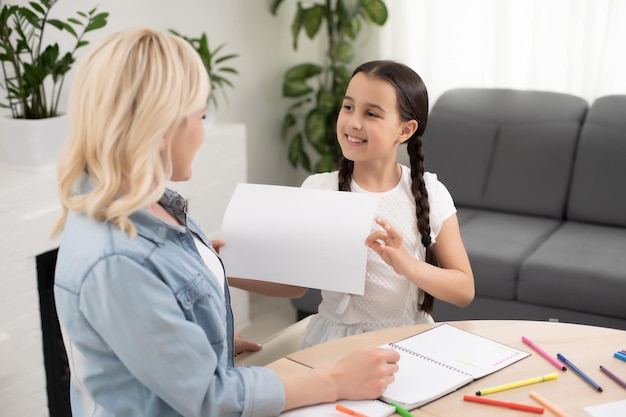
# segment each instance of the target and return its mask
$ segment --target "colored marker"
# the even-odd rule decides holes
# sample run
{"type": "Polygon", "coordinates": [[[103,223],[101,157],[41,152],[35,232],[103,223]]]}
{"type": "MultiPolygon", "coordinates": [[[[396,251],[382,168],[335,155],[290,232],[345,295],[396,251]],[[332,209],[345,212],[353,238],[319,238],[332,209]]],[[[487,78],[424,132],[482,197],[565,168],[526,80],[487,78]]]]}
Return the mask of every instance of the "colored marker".
{"type": "Polygon", "coordinates": [[[531,412],[539,414],[544,414],[544,408],[523,404],[511,402],[501,401],[479,397],[465,395],[463,398],[465,401],[469,401],[479,403],[505,407],[518,410],[531,412]]]}
{"type": "Polygon", "coordinates": [[[581,377],[587,382],[595,389],[599,392],[601,392],[604,390],[588,376],[577,367],[561,354],[557,352],[557,358],[563,362],[573,370],[581,377]]]}
{"type": "Polygon", "coordinates": [[[344,413],[350,415],[357,417],[369,417],[366,415],[339,404],[336,405],[336,410],[344,413]]]}
{"type": "Polygon", "coordinates": [[[547,400],[540,396],[536,393],[532,391],[529,394],[531,398],[535,399],[538,402],[557,416],[560,417],[569,417],[569,415],[559,408],[547,400]]]}
{"type": "Polygon", "coordinates": [[[563,371],[566,371],[567,369],[563,364],[559,362],[545,351],[536,344],[527,338],[523,336],[522,337],[522,341],[527,344],[540,354],[542,356],[549,361],[555,366],[563,371]]]}
{"type": "Polygon", "coordinates": [[[612,379],[621,386],[626,389],[626,382],[625,382],[617,376],[607,369],[601,365],[600,366],[600,370],[612,379]]]}
{"type": "Polygon", "coordinates": [[[476,395],[480,396],[502,391],[545,381],[553,380],[558,378],[558,373],[554,373],[546,375],[514,382],[477,391],[476,395]]]}
{"type": "Polygon", "coordinates": [[[412,417],[412,414],[408,411],[396,403],[391,401],[388,403],[393,406],[396,410],[396,412],[402,416],[403,417],[412,417]]]}
{"type": "Polygon", "coordinates": [[[622,353],[620,350],[620,352],[616,352],[614,353],[614,357],[620,359],[624,361],[626,361],[626,353],[622,353]]]}

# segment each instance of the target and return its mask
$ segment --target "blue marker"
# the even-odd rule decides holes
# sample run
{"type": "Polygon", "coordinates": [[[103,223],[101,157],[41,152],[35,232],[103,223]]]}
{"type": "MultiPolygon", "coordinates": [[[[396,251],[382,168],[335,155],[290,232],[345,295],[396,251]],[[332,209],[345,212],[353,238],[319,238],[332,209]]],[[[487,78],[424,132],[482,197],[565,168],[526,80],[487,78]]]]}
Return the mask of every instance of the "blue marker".
{"type": "Polygon", "coordinates": [[[561,354],[557,352],[557,358],[567,365],[568,366],[573,370],[581,377],[599,392],[601,392],[604,390],[588,376],[584,373],[577,367],[561,354]]]}

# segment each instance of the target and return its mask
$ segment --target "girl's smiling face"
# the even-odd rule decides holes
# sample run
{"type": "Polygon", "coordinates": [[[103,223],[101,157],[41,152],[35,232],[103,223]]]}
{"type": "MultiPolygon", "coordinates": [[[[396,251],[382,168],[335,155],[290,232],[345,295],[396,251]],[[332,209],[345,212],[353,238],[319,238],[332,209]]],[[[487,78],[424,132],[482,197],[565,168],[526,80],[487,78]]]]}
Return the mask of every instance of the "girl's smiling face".
{"type": "Polygon", "coordinates": [[[392,160],[395,164],[398,146],[409,138],[406,134],[406,123],[400,119],[395,88],[389,83],[378,78],[359,72],[353,77],[349,83],[337,121],[337,137],[344,157],[355,162],[381,160],[392,160]]]}

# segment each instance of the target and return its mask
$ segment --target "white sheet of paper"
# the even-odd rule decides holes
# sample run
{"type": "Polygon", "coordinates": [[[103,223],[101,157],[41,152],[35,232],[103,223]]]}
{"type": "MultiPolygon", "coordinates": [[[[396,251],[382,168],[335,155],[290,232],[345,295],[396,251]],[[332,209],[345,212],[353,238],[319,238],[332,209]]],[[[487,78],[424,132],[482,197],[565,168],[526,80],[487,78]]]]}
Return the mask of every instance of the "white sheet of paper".
{"type": "Polygon", "coordinates": [[[364,289],[367,248],[364,242],[371,231],[378,199],[377,195],[283,186],[240,183],[236,188],[227,207],[222,223],[221,236],[227,244],[219,250],[228,276],[261,280],[363,295],[364,289]]]}
{"type": "Polygon", "coordinates": [[[594,417],[609,417],[626,416],[626,399],[617,401],[606,403],[598,405],[585,407],[584,410],[590,415],[594,417]]]}

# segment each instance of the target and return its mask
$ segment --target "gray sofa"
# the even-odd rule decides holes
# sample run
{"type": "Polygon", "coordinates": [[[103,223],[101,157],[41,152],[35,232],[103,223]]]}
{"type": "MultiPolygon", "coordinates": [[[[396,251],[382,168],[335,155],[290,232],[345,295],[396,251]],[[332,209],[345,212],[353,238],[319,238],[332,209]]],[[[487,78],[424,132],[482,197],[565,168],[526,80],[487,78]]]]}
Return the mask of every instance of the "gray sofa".
{"type": "MultiPolygon", "coordinates": [[[[462,236],[475,274],[476,298],[467,308],[459,308],[441,301],[436,302],[434,316],[437,321],[476,319],[521,319],[562,321],[626,329],[626,95],[601,97],[590,105],[583,99],[570,95],[550,92],[501,89],[456,89],[444,93],[432,107],[424,140],[427,171],[435,172],[451,193],[457,206],[462,236]]],[[[293,301],[301,317],[317,310],[320,299],[319,290],[310,290],[305,297],[293,301]]]]}

